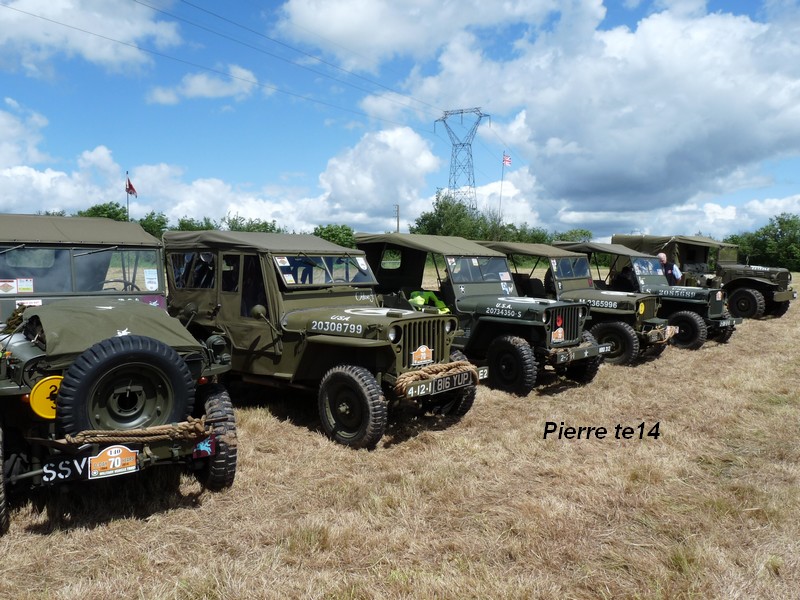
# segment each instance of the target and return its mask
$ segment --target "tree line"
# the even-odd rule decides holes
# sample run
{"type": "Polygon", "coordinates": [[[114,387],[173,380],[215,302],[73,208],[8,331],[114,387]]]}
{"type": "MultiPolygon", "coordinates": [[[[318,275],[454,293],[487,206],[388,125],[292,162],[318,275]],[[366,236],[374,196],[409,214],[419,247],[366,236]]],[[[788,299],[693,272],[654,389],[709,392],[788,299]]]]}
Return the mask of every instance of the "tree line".
{"type": "MultiPolygon", "coordinates": [[[[552,231],[523,224],[504,223],[499,213],[470,207],[438,191],[431,210],[421,214],[408,229],[412,233],[435,235],[452,235],[477,240],[493,240],[551,244],[554,240],[589,241],[594,237],[590,229],[578,228],[562,231],[552,231]]],[[[800,214],[783,213],[770,219],[768,224],[755,231],[730,235],[719,241],[739,245],[739,259],[754,265],[786,267],[791,271],[800,271],[800,214]]],[[[76,216],[109,218],[120,221],[134,221],[159,240],[165,230],[197,231],[204,230],[254,231],[270,233],[291,233],[288,229],[277,224],[276,220],[247,219],[238,215],[228,215],[219,221],[204,217],[200,219],[186,217],[180,218],[175,226],[171,226],[164,213],[152,211],[139,220],[128,218],[126,209],[117,202],[108,202],[77,212],[76,216]]],[[[355,247],[355,232],[350,226],[343,224],[327,224],[316,227],[309,233],[346,247],[355,247]]],[[[64,211],[44,213],[46,214],[66,216],[64,211]]]]}

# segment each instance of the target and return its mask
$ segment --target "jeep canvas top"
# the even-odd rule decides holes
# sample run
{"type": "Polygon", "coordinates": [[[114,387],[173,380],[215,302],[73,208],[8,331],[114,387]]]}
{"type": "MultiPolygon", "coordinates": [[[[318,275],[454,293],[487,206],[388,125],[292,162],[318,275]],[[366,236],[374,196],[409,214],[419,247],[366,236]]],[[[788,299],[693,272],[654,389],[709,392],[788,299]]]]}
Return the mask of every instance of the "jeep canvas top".
{"type": "Polygon", "coordinates": [[[366,251],[368,261],[377,274],[378,288],[385,306],[436,310],[458,317],[461,332],[455,339],[455,346],[475,363],[489,365],[489,386],[525,396],[535,387],[538,374],[548,367],[577,382],[588,383],[595,377],[607,346],[600,345],[583,329],[590,310],[585,303],[526,298],[519,294],[504,254],[460,237],[394,233],[384,234],[359,233],[356,237],[358,247],[366,251]],[[433,276],[426,278],[426,265],[430,265],[433,276]]]}
{"type": "Polygon", "coordinates": [[[451,347],[458,323],[452,316],[380,307],[373,289],[377,281],[362,251],[343,247],[310,235],[217,231],[166,232],[163,237],[166,247],[170,313],[181,318],[197,336],[221,333],[232,340],[232,375],[245,382],[317,392],[319,416],[326,433],[335,441],[355,447],[375,447],[386,429],[388,408],[396,402],[410,401],[423,409],[460,417],[472,406],[479,373],[467,360],[451,359],[451,347]]]}

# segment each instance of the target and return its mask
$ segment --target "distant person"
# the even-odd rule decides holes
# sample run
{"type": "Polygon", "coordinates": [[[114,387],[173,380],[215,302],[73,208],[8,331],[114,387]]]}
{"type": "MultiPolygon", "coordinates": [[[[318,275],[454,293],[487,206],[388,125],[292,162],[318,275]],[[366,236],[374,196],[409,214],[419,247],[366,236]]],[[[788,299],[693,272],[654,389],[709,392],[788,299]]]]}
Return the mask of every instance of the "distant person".
{"type": "Polygon", "coordinates": [[[682,277],[682,273],[678,267],[678,266],[671,262],[667,262],[667,257],[665,253],[659,253],[657,256],[664,269],[664,272],[670,286],[677,285],[682,277]]]}

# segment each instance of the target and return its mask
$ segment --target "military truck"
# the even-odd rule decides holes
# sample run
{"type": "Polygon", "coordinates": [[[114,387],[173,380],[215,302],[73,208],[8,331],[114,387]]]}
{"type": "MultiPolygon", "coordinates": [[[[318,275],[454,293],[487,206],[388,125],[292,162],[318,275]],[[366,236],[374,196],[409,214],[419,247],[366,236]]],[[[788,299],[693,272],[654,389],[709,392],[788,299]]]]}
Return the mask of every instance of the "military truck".
{"type": "Polygon", "coordinates": [[[228,394],[217,378],[230,367],[226,341],[219,336],[200,341],[166,313],[160,242],[133,223],[120,223],[106,219],[20,215],[1,215],[0,220],[0,465],[0,535],[9,529],[8,496],[16,494],[24,495],[73,482],[127,475],[158,465],[185,465],[208,489],[219,490],[233,485],[237,455],[235,418],[228,394]]]}
{"type": "Polygon", "coordinates": [[[666,320],[657,316],[661,305],[658,295],[597,289],[592,278],[587,255],[545,244],[502,242],[480,242],[485,246],[501,252],[510,259],[514,266],[516,282],[527,296],[584,302],[591,307],[589,330],[599,343],[610,344],[611,348],[605,355],[605,361],[617,365],[630,365],[644,355],[657,356],[662,352],[675,330],[666,320]],[[521,257],[528,257],[533,263],[529,273],[519,271],[517,259],[521,257]],[[536,270],[540,265],[546,269],[542,279],[536,276],[536,270]]]}
{"type": "Polygon", "coordinates": [[[676,327],[677,331],[670,339],[670,343],[678,348],[695,350],[701,348],[708,339],[722,343],[727,342],[733,334],[736,325],[741,324],[743,318],[731,316],[726,307],[726,294],[723,290],[689,286],[669,286],[662,264],[657,257],[636,251],[622,245],[593,242],[576,242],[572,243],[559,243],[558,247],[589,255],[590,262],[594,259],[597,277],[594,281],[595,288],[608,290],[657,294],[662,302],[657,316],[667,319],[669,324],[676,327]],[[608,268],[605,276],[601,275],[599,260],[601,256],[608,259],[608,268]]]}
{"type": "Polygon", "coordinates": [[[460,237],[393,233],[389,234],[356,234],[357,246],[366,252],[367,261],[376,273],[384,306],[395,308],[414,308],[439,311],[457,316],[460,330],[454,341],[455,347],[476,364],[489,366],[489,387],[520,395],[528,395],[536,385],[538,376],[547,368],[579,383],[589,383],[594,379],[609,345],[598,344],[584,326],[589,313],[588,304],[521,297],[517,291],[504,255],[460,237]],[[428,264],[435,270],[435,281],[425,281],[425,271],[428,264]]]}
{"type": "Polygon", "coordinates": [[[373,289],[376,282],[362,251],[340,246],[314,236],[230,231],[174,232],[164,233],[169,293],[169,312],[182,320],[197,337],[221,334],[232,340],[232,370],[230,376],[246,383],[317,392],[318,411],[324,431],[333,441],[356,448],[374,448],[386,430],[388,410],[402,403],[418,410],[437,412],[457,419],[470,411],[481,374],[470,363],[450,354],[458,322],[451,316],[380,307],[373,289]]]}
{"type": "Polygon", "coordinates": [[[648,254],[666,253],[669,261],[678,264],[684,275],[679,285],[697,286],[724,290],[728,297],[728,308],[733,317],[758,318],[770,315],[778,318],[786,313],[792,300],[797,299],[797,292],[791,287],[792,275],[786,268],[756,266],[738,263],[738,246],[718,241],[702,236],[664,236],[615,234],[612,238],[612,243],[617,243],[648,254]]]}

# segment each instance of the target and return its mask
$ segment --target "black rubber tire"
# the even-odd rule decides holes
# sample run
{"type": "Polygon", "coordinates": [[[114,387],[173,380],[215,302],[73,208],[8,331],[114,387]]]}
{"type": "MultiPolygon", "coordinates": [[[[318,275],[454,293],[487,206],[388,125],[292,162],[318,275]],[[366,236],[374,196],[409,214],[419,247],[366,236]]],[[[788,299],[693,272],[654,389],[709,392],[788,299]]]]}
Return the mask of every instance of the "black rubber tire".
{"type": "Polygon", "coordinates": [[[218,491],[231,487],[234,481],[237,467],[236,425],[234,409],[228,392],[222,384],[210,384],[199,388],[198,393],[200,400],[204,403],[206,419],[225,419],[212,424],[212,430],[215,435],[216,454],[204,460],[202,466],[193,472],[196,478],[207,490],[218,491]]]}
{"type": "Polygon", "coordinates": [[[0,424],[0,537],[9,531],[10,525],[10,517],[8,504],[7,500],[5,478],[5,460],[4,437],[2,426],[0,424]]]}
{"type": "MultiPolygon", "coordinates": [[[[571,362],[566,366],[564,376],[568,379],[580,384],[588,384],[595,378],[604,359],[604,355],[599,355],[589,358],[571,362]]],[[[590,331],[582,331],[582,342],[590,342],[596,345],[597,341],[590,331]]]]}
{"type": "Polygon", "coordinates": [[[747,288],[740,288],[735,290],[729,295],[728,302],[728,309],[734,317],[751,318],[756,319],[764,316],[766,305],[763,294],[758,290],[747,288]]]}
{"type": "Polygon", "coordinates": [[[380,387],[372,373],[364,367],[349,365],[340,365],[332,368],[325,374],[321,381],[318,398],[318,409],[323,428],[327,435],[336,442],[354,448],[372,448],[378,443],[384,434],[388,418],[388,409],[387,402],[380,387]]]}
{"type": "Polygon", "coordinates": [[[606,363],[618,365],[630,365],[640,354],[640,345],[637,333],[631,326],[623,322],[617,321],[599,323],[593,326],[590,332],[600,344],[611,343],[611,350],[603,356],[606,363]]]}
{"type": "Polygon", "coordinates": [[[775,317],[780,317],[786,314],[790,306],[790,301],[784,301],[780,302],[771,302],[767,308],[767,314],[771,315],[775,317]]]}
{"type": "Polygon", "coordinates": [[[56,404],[56,424],[63,434],[75,434],[86,429],[123,430],[168,424],[185,420],[192,410],[195,397],[195,382],[185,361],[173,348],[158,340],[143,336],[130,335],[111,338],[99,342],[81,354],[68,369],[61,384],[56,404]]]}
{"type": "MultiPolygon", "coordinates": [[[[731,325],[723,328],[718,329],[708,336],[710,340],[720,343],[727,343],[733,334],[735,330],[735,326],[731,325]]],[[[730,313],[726,310],[723,314],[723,319],[727,319],[731,317],[730,313]]]]}
{"type": "Polygon", "coordinates": [[[441,394],[442,397],[437,407],[437,413],[459,419],[468,413],[473,406],[476,395],[476,386],[472,385],[471,386],[460,388],[454,391],[441,394]]]}
{"type": "Polygon", "coordinates": [[[708,338],[708,329],[706,324],[702,317],[697,313],[692,311],[679,311],[670,316],[668,320],[669,325],[678,327],[678,332],[670,338],[669,343],[678,348],[693,350],[700,349],[708,338]]]}
{"type": "Polygon", "coordinates": [[[489,387],[521,396],[527,396],[533,389],[536,383],[537,371],[537,366],[534,354],[529,344],[525,339],[516,336],[507,335],[496,338],[492,341],[487,351],[489,371],[488,383],[489,387]]]}

